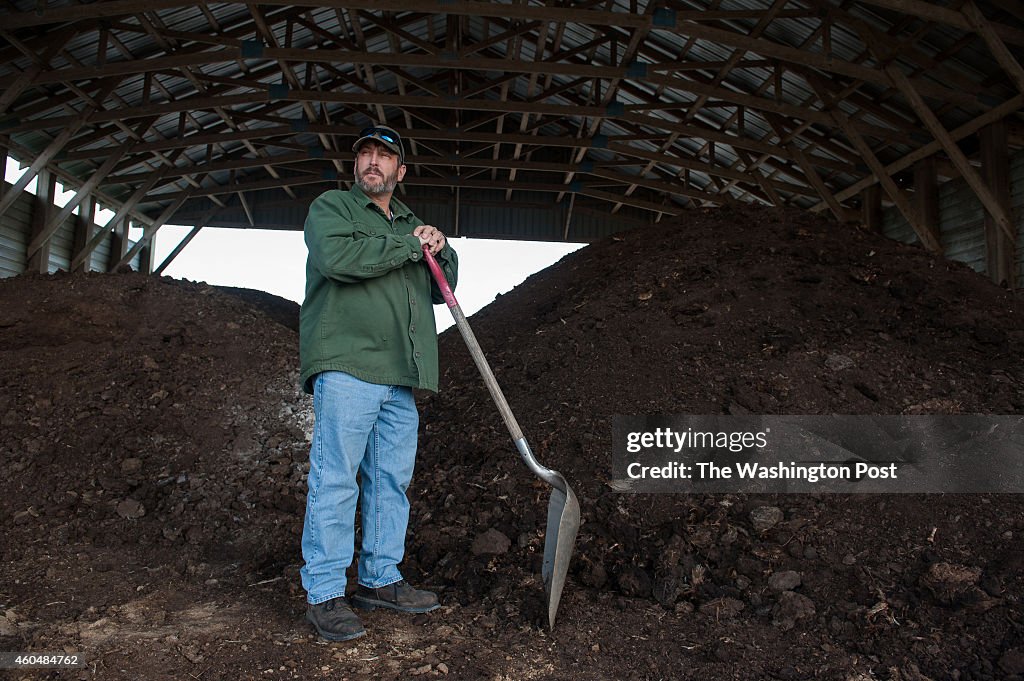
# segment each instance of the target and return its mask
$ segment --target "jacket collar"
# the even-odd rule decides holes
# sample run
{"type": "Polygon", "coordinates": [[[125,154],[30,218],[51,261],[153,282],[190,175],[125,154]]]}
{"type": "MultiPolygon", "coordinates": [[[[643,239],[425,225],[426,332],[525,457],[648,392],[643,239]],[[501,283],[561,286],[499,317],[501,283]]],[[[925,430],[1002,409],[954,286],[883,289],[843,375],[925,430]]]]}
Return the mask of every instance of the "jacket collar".
{"type": "MultiPolygon", "coordinates": [[[[395,219],[408,217],[412,215],[412,211],[402,202],[392,195],[390,202],[390,207],[395,219]]],[[[349,192],[358,200],[359,204],[371,209],[377,205],[354,181],[349,192]]]]}

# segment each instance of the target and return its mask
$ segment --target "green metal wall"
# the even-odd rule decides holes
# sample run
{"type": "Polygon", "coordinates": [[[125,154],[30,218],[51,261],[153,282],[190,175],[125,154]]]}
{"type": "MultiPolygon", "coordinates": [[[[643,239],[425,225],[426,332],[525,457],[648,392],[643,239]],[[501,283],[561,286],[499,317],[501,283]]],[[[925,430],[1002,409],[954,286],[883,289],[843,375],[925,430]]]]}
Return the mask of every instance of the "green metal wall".
{"type": "MultiPolygon", "coordinates": [[[[20,195],[0,219],[0,277],[14,276],[25,271],[27,258],[27,248],[31,241],[32,213],[36,196],[23,190],[20,195]]],[[[72,256],[74,236],[74,226],[78,216],[70,215],[51,238],[48,273],[69,269],[72,256]]],[[[89,263],[89,271],[105,271],[111,248],[112,238],[108,236],[92,252],[89,263]]],[[[133,269],[138,270],[140,266],[138,253],[132,260],[130,264],[133,269]]],[[[9,191],[13,188],[9,183],[5,183],[4,191],[9,191]]]]}
{"type": "MultiPolygon", "coordinates": [[[[960,177],[940,185],[938,193],[940,240],[946,257],[965,263],[980,273],[986,273],[986,246],[984,232],[984,210],[980,201],[964,180],[960,177]]],[[[1010,165],[1011,190],[1010,197],[1013,220],[1016,226],[1017,242],[1015,257],[1017,288],[1024,286],[1024,152],[1011,156],[1010,165]]],[[[885,209],[883,216],[883,232],[891,238],[915,244],[918,240],[909,224],[894,205],[885,209]]]]}

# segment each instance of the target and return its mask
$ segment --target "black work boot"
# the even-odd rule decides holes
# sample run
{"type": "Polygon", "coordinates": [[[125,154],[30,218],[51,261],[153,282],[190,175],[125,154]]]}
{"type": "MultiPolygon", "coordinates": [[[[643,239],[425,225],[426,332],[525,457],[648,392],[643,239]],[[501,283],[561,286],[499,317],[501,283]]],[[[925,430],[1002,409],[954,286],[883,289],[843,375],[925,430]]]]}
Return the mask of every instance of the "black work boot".
{"type": "Polygon", "coordinates": [[[370,610],[380,607],[411,613],[423,613],[435,610],[440,607],[437,596],[433,592],[416,589],[403,580],[375,589],[366,587],[360,584],[352,598],[352,604],[359,608],[370,610]]]}
{"type": "Polygon", "coordinates": [[[338,597],[325,602],[307,607],[306,618],[315,628],[321,637],[330,641],[347,641],[363,636],[366,632],[359,618],[352,610],[344,597],[338,597]]]}

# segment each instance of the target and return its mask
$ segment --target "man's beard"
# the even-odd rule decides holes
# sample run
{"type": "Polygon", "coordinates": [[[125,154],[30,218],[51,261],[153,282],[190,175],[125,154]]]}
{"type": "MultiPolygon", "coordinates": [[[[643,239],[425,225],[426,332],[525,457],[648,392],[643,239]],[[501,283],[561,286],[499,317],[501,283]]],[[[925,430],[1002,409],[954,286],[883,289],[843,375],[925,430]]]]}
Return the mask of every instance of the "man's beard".
{"type": "MultiPolygon", "coordinates": [[[[366,194],[374,196],[392,193],[397,185],[397,172],[389,176],[384,176],[380,181],[375,183],[371,180],[367,179],[369,168],[361,173],[357,178],[356,183],[366,194]]],[[[375,171],[380,175],[384,175],[378,167],[375,171]]]]}

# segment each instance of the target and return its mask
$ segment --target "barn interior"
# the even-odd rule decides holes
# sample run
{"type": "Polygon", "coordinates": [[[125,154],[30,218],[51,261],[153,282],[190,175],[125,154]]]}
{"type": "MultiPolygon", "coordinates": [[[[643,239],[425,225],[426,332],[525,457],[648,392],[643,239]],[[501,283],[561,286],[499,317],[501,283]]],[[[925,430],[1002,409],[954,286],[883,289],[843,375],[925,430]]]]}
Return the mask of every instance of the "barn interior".
{"type": "Polygon", "coordinates": [[[1022,507],[1016,494],[623,494],[610,483],[611,420],[622,414],[1020,415],[1024,410],[1024,306],[1018,298],[1024,269],[1024,3],[971,0],[614,0],[575,2],[231,2],[8,0],[0,20],[0,154],[12,170],[0,193],[0,510],[8,535],[0,554],[0,650],[81,654],[74,670],[16,668],[17,678],[452,678],[968,680],[1024,678],[1022,507]],[[324,191],[352,186],[352,139],[374,124],[388,124],[407,140],[407,174],[397,195],[424,219],[457,237],[588,243],[469,319],[540,459],[565,474],[579,495],[583,518],[557,628],[547,629],[539,576],[547,489],[524,469],[456,331],[441,334],[442,391],[421,396],[421,441],[405,565],[443,597],[440,612],[409,618],[381,612],[366,617],[370,636],[354,644],[323,644],[304,621],[299,549],[313,407],[297,386],[298,304],[256,291],[233,290],[159,276],[204,228],[301,231],[310,202],[324,191]],[[187,225],[189,234],[159,262],[154,247],[165,225],[187,225]]]}

